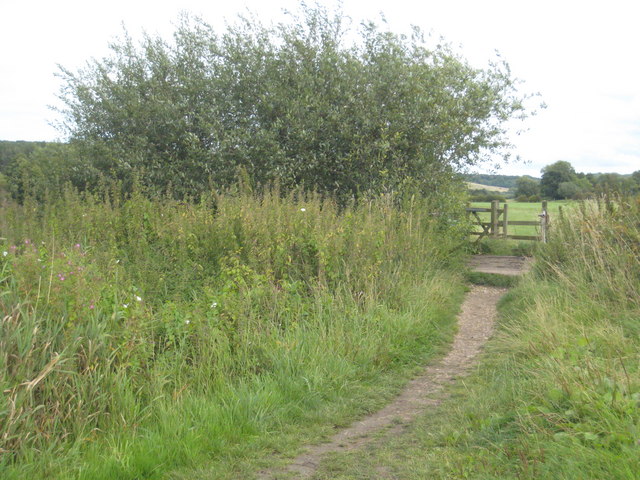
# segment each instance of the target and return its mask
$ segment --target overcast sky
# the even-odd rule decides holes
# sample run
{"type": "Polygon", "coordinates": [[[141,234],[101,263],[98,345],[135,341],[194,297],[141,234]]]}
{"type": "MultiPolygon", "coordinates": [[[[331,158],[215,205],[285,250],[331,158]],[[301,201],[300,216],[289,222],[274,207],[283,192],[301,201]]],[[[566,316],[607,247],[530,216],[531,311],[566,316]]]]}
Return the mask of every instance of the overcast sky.
{"type": "MultiPolygon", "coordinates": [[[[354,20],[379,19],[382,12],[394,31],[405,32],[412,23],[447,40],[474,65],[482,66],[498,52],[510,63],[514,75],[524,81],[522,92],[539,92],[547,108],[525,123],[529,130],[514,138],[514,153],[529,163],[514,163],[503,167],[498,173],[539,176],[541,167],[558,160],[568,160],[578,171],[630,173],[640,169],[640,45],[640,3],[635,0],[581,1],[549,0],[425,0],[343,0],[343,11],[354,20]]],[[[75,71],[92,57],[100,58],[108,54],[108,43],[121,34],[124,26],[134,35],[144,30],[169,37],[180,11],[186,10],[198,14],[218,29],[224,29],[224,19],[231,21],[248,8],[265,21],[282,19],[282,9],[296,9],[298,0],[180,0],[112,0],[108,2],[92,2],[88,0],[0,0],[0,44],[3,52],[0,67],[0,140],[63,140],[51,125],[58,116],[47,107],[56,104],[60,81],[54,76],[58,64],[75,71]]],[[[320,0],[322,4],[335,5],[334,0],[320,0]]]]}

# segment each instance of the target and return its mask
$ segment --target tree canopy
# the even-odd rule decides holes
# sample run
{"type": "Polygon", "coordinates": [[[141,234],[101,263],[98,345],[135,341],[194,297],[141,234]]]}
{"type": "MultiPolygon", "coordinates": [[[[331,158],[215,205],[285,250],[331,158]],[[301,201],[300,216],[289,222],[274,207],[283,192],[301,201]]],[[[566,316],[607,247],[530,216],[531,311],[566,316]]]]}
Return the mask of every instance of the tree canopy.
{"type": "Polygon", "coordinates": [[[427,193],[452,178],[452,173],[496,155],[508,156],[507,120],[526,116],[523,102],[506,63],[494,63],[483,69],[474,68],[444,44],[429,45],[418,28],[409,36],[392,33],[369,21],[353,29],[340,12],[331,12],[321,7],[302,4],[300,13],[291,15],[291,21],[268,26],[253,17],[241,18],[220,35],[202,19],[183,16],[171,41],[148,35],[138,42],[127,35],[112,44],[109,57],[92,61],[76,73],[62,68],[63,130],[100,171],[124,179],[134,170],[142,171],[145,184],[161,191],[169,187],[178,195],[194,194],[212,186],[227,186],[235,181],[239,170],[246,171],[257,184],[277,182],[285,189],[300,185],[340,195],[393,190],[409,184],[427,193]]]}
{"type": "Polygon", "coordinates": [[[541,191],[546,198],[557,199],[583,199],[597,195],[614,194],[629,195],[640,193],[640,170],[624,176],[617,173],[577,173],[571,163],[564,161],[558,161],[542,168],[542,178],[540,182],[541,191]]]}
{"type": "Polygon", "coordinates": [[[529,176],[520,176],[516,181],[516,196],[532,197],[540,194],[540,181],[529,176]]]}
{"type": "Polygon", "coordinates": [[[559,190],[561,184],[571,182],[577,178],[576,173],[572,165],[566,161],[558,161],[547,166],[542,169],[542,176],[540,184],[541,191],[544,196],[552,199],[563,198],[562,194],[559,190]]]}

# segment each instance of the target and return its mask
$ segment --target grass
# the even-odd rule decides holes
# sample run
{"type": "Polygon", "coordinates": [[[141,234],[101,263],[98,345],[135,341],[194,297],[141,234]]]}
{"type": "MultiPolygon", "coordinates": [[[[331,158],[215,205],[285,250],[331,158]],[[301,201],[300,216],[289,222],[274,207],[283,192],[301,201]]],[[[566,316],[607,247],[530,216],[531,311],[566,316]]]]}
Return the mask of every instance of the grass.
{"type": "Polygon", "coordinates": [[[298,192],[283,198],[276,191],[259,196],[248,193],[213,194],[196,203],[180,203],[167,199],[150,199],[138,192],[124,198],[117,189],[98,195],[80,195],[70,191],[46,204],[0,205],[0,315],[0,388],[6,399],[0,414],[0,477],[4,479],[41,479],[240,478],[268,461],[274,452],[289,453],[363,414],[378,408],[417,367],[440,350],[451,339],[456,312],[464,289],[461,275],[450,272],[460,269],[464,229],[429,214],[434,209],[424,201],[409,199],[402,208],[386,197],[339,210],[331,201],[298,192]]]}
{"type": "Polygon", "coordinates": [[[557,223],[552,241],[537,251],[535,267],[502,301],[499,331],[489,344],[478,372],[453,387],[452,396],[433,412],[428,412],[413,425],[405,435],[383,439],[365,451],[333,456],[324,463],[316,478],[346,479],[381,478],[573,479],[578,478],[636,479],[640,468],[640,325],[640,199],[616,202],[586,202],[557,223]]]}
{"type": "Polygon", "coordinates": [[[521,277],[515,276],[470,271],[466,273],[466,278],[469,283],[480,285],[484,285],[508,288],[517,285],[521,277]]]}

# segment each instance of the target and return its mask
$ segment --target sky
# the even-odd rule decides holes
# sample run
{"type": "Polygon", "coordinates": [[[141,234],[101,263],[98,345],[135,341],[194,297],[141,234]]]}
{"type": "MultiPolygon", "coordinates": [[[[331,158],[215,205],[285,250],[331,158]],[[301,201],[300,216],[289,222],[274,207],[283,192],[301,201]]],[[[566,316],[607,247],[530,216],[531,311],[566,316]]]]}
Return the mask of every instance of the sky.
{"type": "MultiPolygon", "coordinates": [[[[523,93],[540,93],[534,105],[542,100],[547,106],[518,127],[526,131],[512,135],[513,155],[522,158],[494,170],[493,163],[481,167],[477,172],[540,176],[540,169],[558,160],[569,161],[578,172],[607,172],[630,173],[640,169],[640,29],[637,24],[640,13],[640,3],[635,0],[582,1],[566,0],[392,0],[342,0],[342,10],[356,24],[363,20],[379,20],[382,13],[391,30],[401,33],[416,25],[436,39],[442,37],[474,66],[483,67],[498,54],[510,64],[513,75],[521,80],[520,89],[523,93]]],[[[240,13],[252,11],[265,22],[283,20],[283,10],[295,10],[299,0],[173,0],[112,0],[108,3],[85,0],[0,0],[0,140],[66,140],[54,126],[60,115],[50,108],[59,104],[57,96],[62,84],[56,74],[59,64],[75,72],[92,58],[102,58],[109,54],[108,45],[122,35],[124,26],[134,37],[143,31],[169,38],[180,13],[185,11],[197,14],[220,31],[240,13]]],[[[320,0],[321,5],[336,6],[335,0],[320,0]]]]}

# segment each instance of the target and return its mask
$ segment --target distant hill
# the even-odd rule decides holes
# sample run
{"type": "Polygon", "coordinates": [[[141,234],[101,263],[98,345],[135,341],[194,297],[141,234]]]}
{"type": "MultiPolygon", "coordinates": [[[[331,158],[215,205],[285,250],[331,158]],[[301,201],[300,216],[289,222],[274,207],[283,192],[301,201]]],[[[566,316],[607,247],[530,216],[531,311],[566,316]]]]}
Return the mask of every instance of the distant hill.
{"type": "Polygon", "coordinates": [[[473,190],[486,190],[492,192],[498,192],[503,193],[509,191],[509,188],[483,184],[471,182],[466,182],[468,189],[473,190]]]}
{"type": "Polygon", "coordinates": [[[481,188],[485,188],[488,186],[501,187],[507,189],[516,189],[516,180],[521,176],[500,175],[478,174],[464,174],[463,177],[465,181],[473,183],[480,184],[486,187],[478,187],[481,188]]]}

